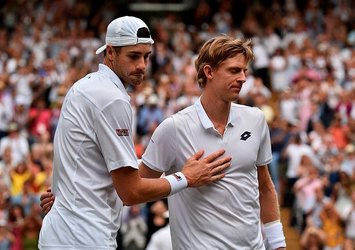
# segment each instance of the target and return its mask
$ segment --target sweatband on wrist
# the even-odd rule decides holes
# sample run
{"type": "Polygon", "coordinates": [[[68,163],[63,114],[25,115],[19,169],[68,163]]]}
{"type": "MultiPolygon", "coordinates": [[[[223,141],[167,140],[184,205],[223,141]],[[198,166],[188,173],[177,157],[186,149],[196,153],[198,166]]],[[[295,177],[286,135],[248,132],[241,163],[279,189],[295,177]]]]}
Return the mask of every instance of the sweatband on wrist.
{"type": "Polygon", "coordinates": [[[177,172],[170,175],[163,177],[166,179],[167,179],[171,187],[171,190],[169,195],[172,195],[184,189],[188,186],[188,183],[186,178],[182,172],[177,172]]]}
{"type": "Polygon", "coordinates": [[[271,249],[276,249],[282,247],[286,247],[286,245],[285,236],[284,236],[282,223],[278,220],[272,222],[264,224],[264,230],[265,236],[269,245],[270,245],[271,249]]]}

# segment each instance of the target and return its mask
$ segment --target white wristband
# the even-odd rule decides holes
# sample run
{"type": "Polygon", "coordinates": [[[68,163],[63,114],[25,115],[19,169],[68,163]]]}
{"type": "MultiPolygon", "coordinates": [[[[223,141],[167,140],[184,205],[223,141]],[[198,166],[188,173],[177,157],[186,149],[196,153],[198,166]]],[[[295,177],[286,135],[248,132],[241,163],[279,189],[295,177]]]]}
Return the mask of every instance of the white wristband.
{"type": "Polygon", "coordinates": [[[186,178],[182,172],[176,172],[176,173],[163,177],[168,180],[170,184],[171,188],[171,191],[169,195],[172,195],[184,189],[188,186],[188,183],[186,178]]]}
{"type": "Polygon", "coordinates": [[[283,231],[283,227],[280,221],[278,220],[276,221],[265,224],[264,225],[264,230],[266,239],[271,248],[272,249],[276,249],[282,247],[286,247],[286,243],[285,238],[283,231]]]}

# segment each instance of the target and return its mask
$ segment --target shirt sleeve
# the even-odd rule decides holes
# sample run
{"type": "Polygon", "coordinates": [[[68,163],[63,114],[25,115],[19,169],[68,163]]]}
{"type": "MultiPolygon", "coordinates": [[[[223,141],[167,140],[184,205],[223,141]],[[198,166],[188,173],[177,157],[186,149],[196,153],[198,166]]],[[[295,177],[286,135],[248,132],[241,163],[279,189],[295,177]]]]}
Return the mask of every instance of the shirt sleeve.
{"type": "Polygon", "coordinates": [[[115,100],[101,111],[95,121],[94,129],[97,136],[98,143],[109,171],[128,166],[138,168],[138,164],[133,141],[132,118],[132,109],[129,103],[123,100],[115,100]]]}
{"type": "Polygon", "coordinates": [[[150,168],[156,171],[162,172],[166,172],[173,166],[175,162],[176,148],[176,133],[173,118],[170,117],[165,120],[156,128],[142,157],[142,161],[150,168]]]}

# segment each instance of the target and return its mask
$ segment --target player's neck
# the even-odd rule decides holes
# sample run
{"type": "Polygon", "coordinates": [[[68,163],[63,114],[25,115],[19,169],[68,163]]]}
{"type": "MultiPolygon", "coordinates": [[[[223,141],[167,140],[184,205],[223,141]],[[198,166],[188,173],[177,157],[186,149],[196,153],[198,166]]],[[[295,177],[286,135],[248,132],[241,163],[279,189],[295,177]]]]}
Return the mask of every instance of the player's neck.
{"type": "Polygon", "coordinates": [[[217,129],[222,135],[227,124],[231,105],[232,104],[221,100],[217,100],[214,98],[212,99],[207,96],[202,95],[201,99],[201,103],[207,115],[213,124],[216,130],[217,129]]]}

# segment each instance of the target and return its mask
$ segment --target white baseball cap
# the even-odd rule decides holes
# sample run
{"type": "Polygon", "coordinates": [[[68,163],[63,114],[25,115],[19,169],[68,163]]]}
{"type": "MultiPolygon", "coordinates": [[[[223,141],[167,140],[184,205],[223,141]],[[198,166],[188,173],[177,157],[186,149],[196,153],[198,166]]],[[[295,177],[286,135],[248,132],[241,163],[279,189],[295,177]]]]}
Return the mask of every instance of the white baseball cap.
{"type": "Polygon", "coordinates": [[[155,42],[152,38],[148,27],[145,22],[140,19],[136,17],[130,16],[124,16],[118,18],[114,20],[108,25],[105,40],[106,44],[97,49],[96,54],[98,54],[105,50],[107,45],[118,46],[126,46],[135,45],[141,43],[145,43],[152,44],[155,42]]]}

